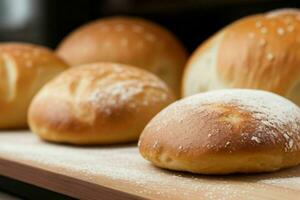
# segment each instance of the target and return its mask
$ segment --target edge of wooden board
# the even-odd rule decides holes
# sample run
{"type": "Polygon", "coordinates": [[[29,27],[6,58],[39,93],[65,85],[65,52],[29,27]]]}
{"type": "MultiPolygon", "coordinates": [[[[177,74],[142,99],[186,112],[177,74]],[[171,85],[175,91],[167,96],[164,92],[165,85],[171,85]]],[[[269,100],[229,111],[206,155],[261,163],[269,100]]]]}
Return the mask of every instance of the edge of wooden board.
{"type": "Polygon", "coordinates": [[[40,187],[44,188],[76,198],[83,199],[99,200],[100,196],[102,200],[121,200],[126,199],[141,200],[145,200],[145,198],[106,187],[88,182],[72,177],[38,168],[24,164],[0,158],[0,175],[1,175],[40,187]]]}

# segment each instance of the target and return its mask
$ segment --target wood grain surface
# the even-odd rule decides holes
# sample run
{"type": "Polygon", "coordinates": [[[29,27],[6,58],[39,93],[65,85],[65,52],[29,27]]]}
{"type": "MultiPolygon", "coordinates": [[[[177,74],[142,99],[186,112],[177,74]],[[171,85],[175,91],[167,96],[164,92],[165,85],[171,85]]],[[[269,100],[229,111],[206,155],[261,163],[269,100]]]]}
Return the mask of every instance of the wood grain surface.
{"type": "Polygon", "coordinates": [[[243,199],[249,200],[266,199],[300,199],[300,167],[296,167],[274,173],[270,173],[251,175],[217,176],[203,176],[169,171],[160,169],[153,166],[139,155],[138,150],[135,144],[127,145],[92,147],[82,147],[52,144],[41,141],[34,135],[27,131],[2,131],[0,134],[0,174],[38,186],[81,199],[156,199],[175,200],[186,199],[190,200],[197,199],[222,199],[226,200],[243,199]]]}

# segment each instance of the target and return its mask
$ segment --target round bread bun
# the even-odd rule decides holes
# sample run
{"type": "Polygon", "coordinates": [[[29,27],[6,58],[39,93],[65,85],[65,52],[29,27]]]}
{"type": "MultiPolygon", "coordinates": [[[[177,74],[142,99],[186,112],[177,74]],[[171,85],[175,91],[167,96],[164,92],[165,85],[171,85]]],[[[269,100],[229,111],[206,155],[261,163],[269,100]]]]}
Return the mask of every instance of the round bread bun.
{"type": "Polygon", "coordinates": [[[133,141],[137,140],[145,125],[149,122],[152,117],[174,100],[173,94],[164,82],[154,75],[146,71],[137,68],[119,64],[107,63],[97,63],[72,68],[63,73],[44,86],[34,99],[30,107],[29,114],[29,123],[31,130],[42,138],[49,141],[76,144],[80,145],[99,144],[110,144],[133,141]]]}
{"type": "Polygon", "coordinates": [[[294,9],[283,9],[247,17],[241,19],[231,24],[220,31],[198,47],[189,60],[185,69],[183,80],[182,95],[187,96],[197,93],[218,89],[231,88],[248,88],[265,90],[273,92],[285,97],[300,105],[300,14],[300,10],[294,9]]]}
{"type": "Polygon", "coordinates": [[[140,67],[157,75],[169,85],[179,97],[183,68],[187,59],[187,54],[184,47],[174,35],[164,28],[152,22],[143,19],[130,17],[111,17],[94,21],[78,28],[64,39],[57,49],[57,53],[71,65],[78,65],[97,62],[115,62],[140,67]]]}
{"type": "Polygon", "coordinates": [[[168,169],[205,174],[253,173],[260,172],[268,172],[296,165],[300,163],[300,109],[294,104],[288,100],[278,95],[264,91],[245,89],[234,89],[230,90],[219,90],[198,94],[192,96],[176,102],[172,104],[156,115],[146,127],[141,135],[139,142],[139,148],[142,156],[157,166],[168,169]]]}
{"type": "Polygon", "coordinates": [[[40,46],[22,43],[1,43],[0,46],[0,112],[1,110],[0,119],[0,129],[27,127],[27,111],[30,103],[33,97],[42,86],[49,80],[59,73],[66,69],[68,66],[50,50],[40,46]]]}

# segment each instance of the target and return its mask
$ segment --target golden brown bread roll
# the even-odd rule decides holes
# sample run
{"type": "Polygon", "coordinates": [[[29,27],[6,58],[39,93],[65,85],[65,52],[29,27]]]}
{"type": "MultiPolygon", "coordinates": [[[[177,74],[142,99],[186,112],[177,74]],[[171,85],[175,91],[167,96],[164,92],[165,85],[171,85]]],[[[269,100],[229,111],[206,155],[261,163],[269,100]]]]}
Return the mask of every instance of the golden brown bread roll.
{"type": "Polygon", "coordinates": [[[152,74],[143,70],[129,66],[110,63],[98,63],[75,67],[63,73],[44,86],[34,99],[30,107],[29,114],[29,123],[31,130],[42,138],[49,141],[77,144],[110,144],[137,140],[144,127],[153,116],[174,100],[174,98],[169,88],[159,78],[152,74]]]}
{"type": "Polygon", "coordinates": [[[143,157],[160,167],[170,169],[205,174],[251,173],[258,172],[268,172],[296,165],[300,163],[300,109],[294,104],[288,100],[276,94],[264,91],[244,89],[233,89],[231,90],[219,90],[193,95],[170,105],[153,118],[145,128],[139,140],[139,149],[143,157]]]}
{"type": "Polygon", "coordinates": [[[300,106],[300,15],[300,11],[295,9],[283,9],[247,17],[241,19],[231,24],[220,31],[203,44],[198,47],[189,60],[184,73],[182,95],[186,96],[201,92],[217,89],[230,88],[245,88],[260,89],[274,92],[288,98],[300,106]]]}
{"type": "Polygon", "coordinates": [[[53,77],[68,67],[66,63],[65,63],[52,52],[50,50],[43,47],[29,44],[19,43],[1,43],[0,46],[0,112],[1,110],[0,119],[0,128],[18,128],[27,126],[27,112],[31,99],[44,84],[53,77]]]}
{"type": "Polygon", "coordinates": [[[71,65],[77,65],[98,62],[114,62],[126,64],[142,68],[151,72],[157,75],[163,80],[179,95],[182,73],[187,57],[186,50],[173,34],[164,28],[152,22],[142,19],[130,17],[112,17],[95,21],[78,28],[64,39],[57,49],[57,53],[71,65]]]}

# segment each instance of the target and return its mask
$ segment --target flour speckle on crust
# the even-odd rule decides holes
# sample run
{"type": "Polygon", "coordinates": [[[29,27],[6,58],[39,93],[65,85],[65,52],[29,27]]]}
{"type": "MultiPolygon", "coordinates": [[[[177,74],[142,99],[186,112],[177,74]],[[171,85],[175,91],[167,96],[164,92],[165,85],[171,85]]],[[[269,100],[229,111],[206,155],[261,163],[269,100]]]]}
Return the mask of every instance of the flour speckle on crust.
{"type": "Polygon", "coordinates": [[[181,103],[180,106],[194,107],[195,112],[200,109],[202,105],[211,104],[233,105],[245,111],[250,113],[252,117],[256,120],[258,125],[253,133],[246,133],[251,136],[250,138],[254,143],[264,145],[265,140],[270,140],[272,144],[280,141],[284,142],[285,146],[284,151],[294,151],[300,149],[299,145],[294,145],[300,143],[300,111],[298,107],[288,100],[278,95],[269,92],[256,90],[244,89],[233,89],[231,90],[219,90],[200,94],[185,98],[181,103]]]}
{"type": "MultiPolygon", "coordinates": [[[[74,105],[79,105],[78,102],[84,102],[92,106],[97,110],[109,116],[116,110],[124,109],[128,108],[132,111],[139,109],[142,106],[148,106],[168,100],[170,93],[170,91],[167,85],[154,75],[150,74],[138,69],[128,68],[120,65],[107,63],[106,65],[100,66],[96,64],[90,65],[89,69],[84,68],[77,73],[76,71],[70,75],[65,75],[64,78],[56,80],[56,83],[64,82],[64,85],[70,85],[66,87],[74,98],[74,105]],[[77,79],[72,79],[73,76],[77,76],[77,79]],[[90,76],[90,72],[95,75],[90,76]]],[[[44,94],[48,96],[48,93],[44,94]]]]}
{"type": "Polygon", "coordinates": [[[261,142],[259,138],[255,136],[253,136],[252,135],[251,140],[257,142],[255,143],[260,143],[261,142]]]}

